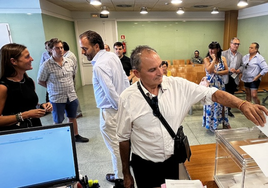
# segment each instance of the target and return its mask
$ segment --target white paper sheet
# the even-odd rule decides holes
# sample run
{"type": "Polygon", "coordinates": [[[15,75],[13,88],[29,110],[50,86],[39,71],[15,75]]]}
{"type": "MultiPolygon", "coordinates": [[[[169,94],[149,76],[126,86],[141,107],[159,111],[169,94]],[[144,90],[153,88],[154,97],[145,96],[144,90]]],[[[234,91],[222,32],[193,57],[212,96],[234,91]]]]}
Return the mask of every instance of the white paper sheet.
{"type": "Polygon", "coordinates": [[[264,127],[258,126],[257,126],[268,138],[268,116],[264,115],[266,116],[266,123],[264,127]]]}
{"type": "Polygon", "coordinates": [[[199,180],[167,180],[169,179],[165,180],[166,184],[166,188],[204,188],[201,181],[199,180]]]}
{"type": "Polygon", "coordinates": [[[262,171],[267,178],[268,176],[268,143],[260,143],[262,144],[257,144],[242,146],[240,146],[243,150],[253,158],[262,171]]]}

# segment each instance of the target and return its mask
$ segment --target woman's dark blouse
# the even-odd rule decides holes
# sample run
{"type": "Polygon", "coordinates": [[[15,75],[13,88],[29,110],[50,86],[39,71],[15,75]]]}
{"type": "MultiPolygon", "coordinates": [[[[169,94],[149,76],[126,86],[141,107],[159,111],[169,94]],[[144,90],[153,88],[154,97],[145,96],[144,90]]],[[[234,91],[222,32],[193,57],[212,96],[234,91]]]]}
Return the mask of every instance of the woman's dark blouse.
{"type": "MultiPolygon", "coordinates": [[[[35,88],[33,80],[25,75],[23,80],[20,82],[14,82],[5,78],[0,79],[0,84],[6,85],[7,89],[7,97],[4,108],[2,114],[3,115],[13,115],[18,113],[21,112],[27,111],[32,109],[36,109],[36,105],[38,104],[38,97],[35,91],[35,88]]],[[[0,126],[0,131],[5,130],[22,128],[16,125],[11,125],[13,126],[0,126]]],[[[33,126],[42,126],[41,122],[39,118],[33,118],[35,119],[31,119],[32,125],[33,126]]]]}

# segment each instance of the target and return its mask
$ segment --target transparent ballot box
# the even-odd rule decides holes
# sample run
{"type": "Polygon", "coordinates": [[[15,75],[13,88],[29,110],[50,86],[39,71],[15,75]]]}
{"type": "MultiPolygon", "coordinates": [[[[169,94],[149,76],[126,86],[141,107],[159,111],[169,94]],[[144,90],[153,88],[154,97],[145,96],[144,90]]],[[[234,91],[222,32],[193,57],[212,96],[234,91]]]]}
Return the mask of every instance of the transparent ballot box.
{"type": "Polygon", "coordinates": [[[216,144],[215,165],[214,178],[219,188],[268,188],[268,177],[265,176],[256,163],[245,151],[240,148],[240,146],[256,144],[264,143],[268,142],[267,136],[262,133],[257,127],[252,128],[244,128],[224,130],[216,131],[216,144]]]}

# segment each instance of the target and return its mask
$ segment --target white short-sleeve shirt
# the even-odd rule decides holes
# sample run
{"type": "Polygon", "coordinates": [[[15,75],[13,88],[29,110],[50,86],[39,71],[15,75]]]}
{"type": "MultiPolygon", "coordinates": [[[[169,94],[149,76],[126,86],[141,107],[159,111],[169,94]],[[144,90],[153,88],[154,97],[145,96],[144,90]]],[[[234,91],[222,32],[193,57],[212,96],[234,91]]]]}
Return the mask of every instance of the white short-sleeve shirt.
{"type": "MultiPolygon", "coordinates": [[[[120,143],[121,141],[131,140],[131,151],[146,160],[157,162],[161,162],[169,158],[173,154],[174,146],[174,142],[170,135],[157,117],[154,116],[151,108],[141,93],[137,86],[137,82],[124,91],[120,96],[118,108],[118,124],[117,135],[120,143]]],[[[168,77],[164,76],[161,85],[159,88],[158,99],[158,103],[160,111],[175,133],[177,133],[178,128],[179,128],[192,105],[198,102],[202,99],[207,104],[212,103],[212,94],[218,90],[215,88],[209,88],[202,86],[200,86],[194,83],[178,77],[168,77]]],[[[142,86],[145,94],[149,92],[142,86]]]]}

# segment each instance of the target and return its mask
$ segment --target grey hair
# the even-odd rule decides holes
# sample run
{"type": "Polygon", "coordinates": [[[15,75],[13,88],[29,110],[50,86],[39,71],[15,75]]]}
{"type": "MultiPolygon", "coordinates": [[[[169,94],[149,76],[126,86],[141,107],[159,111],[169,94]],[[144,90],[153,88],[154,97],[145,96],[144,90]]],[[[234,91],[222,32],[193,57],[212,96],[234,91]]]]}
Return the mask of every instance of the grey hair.
{"type": "Polygon", "coordinates": [[[130,57],[130,61],[133,69],[135,69],[139,71],[141,70],[141,58],[140,58],[142,54],[144,51],[149,52],[153,51],[153,52],[157,53],[156,50],[146,45],[140,45],[142,46],[137,46],[132,52],[130,57]]]}
{"type": "Polygon", "coordinates": [[[236,37],[233,37],[230,42],[233,43],[233,40],[239,40],[240,42],[240,39],[236,37]]]}

